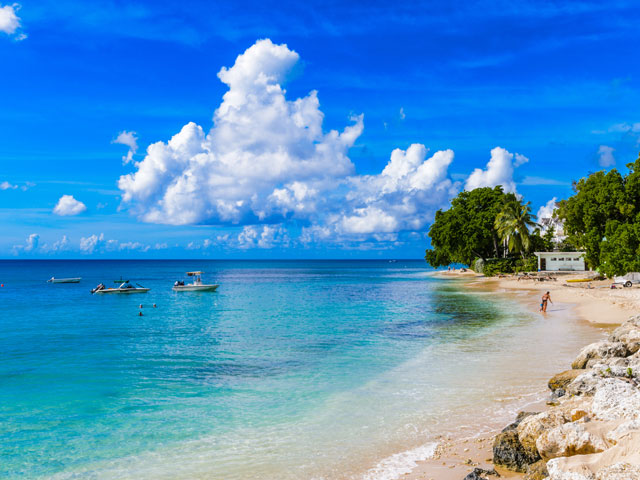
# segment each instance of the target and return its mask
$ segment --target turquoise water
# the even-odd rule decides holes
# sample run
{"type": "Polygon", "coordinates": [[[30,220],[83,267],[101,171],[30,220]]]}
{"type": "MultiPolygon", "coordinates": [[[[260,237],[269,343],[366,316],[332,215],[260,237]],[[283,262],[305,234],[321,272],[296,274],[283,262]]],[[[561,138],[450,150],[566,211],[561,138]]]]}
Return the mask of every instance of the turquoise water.
{"type": "Polygon", "coordinates": [[[471,397],[487,388],[483,375],[486,359],[497,351],[492,339],[508,325],[530,330],[535,319],[511,303],[480,295],[464,295],[453,283],[433,278],[421,261],[103,261],[0,261],[0,384],[0,478],[394,478],[403,467],[383,463],[390,455],[428,443],[455,411],[464,411],[471,397]],[[172,283],[194,268],[206,271],[205,279],[221,284],[218,292],[172,292],[172,283]],[[152,289],[149,293],[133,295],[90,295],[89,290],[100,282],[109,283],[122,276],[152,289]],[[80,284],[46,284],[46,278],[82,276],[80,284]],[[465,352],[473,359],[464,366],[451,362],[465,352]]]}

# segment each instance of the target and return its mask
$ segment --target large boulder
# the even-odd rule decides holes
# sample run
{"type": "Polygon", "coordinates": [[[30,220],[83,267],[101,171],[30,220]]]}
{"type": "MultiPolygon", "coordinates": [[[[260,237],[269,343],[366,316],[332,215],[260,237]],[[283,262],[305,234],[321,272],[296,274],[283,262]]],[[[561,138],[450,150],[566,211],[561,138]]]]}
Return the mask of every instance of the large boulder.
{"type": "Polygon", "coordinates": [[[640,330],[640,315],[632,317],[626,321],[621,325],[615,329],[609,337],[609,341],[614,342],[621,341],[621,337],[635,330],[640,330]]]}
{"type": "Polygon", "coordinates": [[[541,412],[530,412],[522,411],[518,413],[516,418],[514,422],[503,428],[502,432],[506,432],[511,430],[515,430],[522,421],[523,420],[528,417],[531,416],[539,414],[541,412]]]}
{"type": "Polygon", "coordinates": [[[541,460],[528,466],[526,473],[523,480],[544,480],[549,476],[547,469],[545,460],[541,460]]]}
{"type": "Polygon", "coordinates": [[[555,375],[549,380],[548,385],[549,389],[553,392],[559,389],[566,390],[566,387],[577,377],[581,374],[585,372],[585,370],[579,369],[572,369],[570,370],[564,371],[555,375]]]}
{"type": "Polygon", "coordinates": [[[619,378],[607,378],[602,380],[594,395],[591,409],[594,415],[600,420],[616,420],[620,419],[633,420],[640,420],[640,389],[629,381],[619,378]]]}
{"type": "Polygon", "coordinates": [[[609,444],[602,438],[597,435],[586,430],[584,422],[571,422],[543,432],[537,440],[536,444],[538,452],[545,461],[554,458],[588,454],[600,452],[608,448],[609,444]]]}
{"type": "Polygon", "coordinates": [[[534,455],[522,446],[519,440],[517,429],[513,428],[502,432],[495,437],[493,447],[493,462],[494,464],[516,472],[525,472],[528,465],[537,462],[540,458],[536,451],[534,455]]]}
{"type": "Polygon", "coordinates": [[[538,439],[545,431],[550,430],[570,421],[565,412],[559,408],[555,408],[527,418],[523,419],[517,429],[519,442],[520,442],[527,457],[533,459],[539,460],[540,458],[536,443],[538,439]]]}
{"type": "Polygon", "coordinates": [[[617,357],[626,357],[628,353],[626,346],[621,342],[616,342],[602,341],[588,345],[582,349],[572,364],[572,369],[583,369],[587,367],[589,360],[596,359],[603,359],[617,357]]]}
{"type": "Polygon", "coordinates": [[[600,372],[595,370],[589,370],[577,376],[566,388],[566,394],[571,396],[594,395],[598,387],[604,380],[604,372],[600,372]]]}

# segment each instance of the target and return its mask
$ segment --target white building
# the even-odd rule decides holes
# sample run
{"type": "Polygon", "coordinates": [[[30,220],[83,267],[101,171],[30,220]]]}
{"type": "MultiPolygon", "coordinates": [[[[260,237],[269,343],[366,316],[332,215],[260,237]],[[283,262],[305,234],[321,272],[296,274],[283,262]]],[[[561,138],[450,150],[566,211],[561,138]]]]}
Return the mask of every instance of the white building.
{"type": "Polygon", "coordinates": [[[555,245],[561,244],[566,238],[564,230],[564,222],[556,217],[542,217],[538,219],[538,223],[541,229],[541,235],[546,234],[549,229],[553,228],[554,234],[552,241],[555,245]]]}
{"type": "Polygon", "coordinates": [[[584,258],[585,252],[534,252],[538,260],[538,271],[585,271],[586,269],[584,258]]]}

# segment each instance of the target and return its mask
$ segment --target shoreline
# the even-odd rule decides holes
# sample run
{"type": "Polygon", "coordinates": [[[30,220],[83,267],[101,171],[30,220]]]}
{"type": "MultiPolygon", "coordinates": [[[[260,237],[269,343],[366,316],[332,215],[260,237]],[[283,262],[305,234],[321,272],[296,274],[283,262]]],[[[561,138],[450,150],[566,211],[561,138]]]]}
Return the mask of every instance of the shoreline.
{"type": "MultiPolygon", "coordinates": [[[[441,272],[435,275],[441,278],[462,280],[461,287],[470,291],[491,292],[515,300],[530,311],[548,318],[559,317],[561,321],[566,321],[570,318],[578,320],[603,333],[611,330],[625,321],[640,309],[640,289],[605,289],[606,282],[593,282],[569,287],[565,280],[576,276],[562,277],[556,281],[541,283],[528,281],[527,283],[511,278],[484,277],[468,270],[464,272],[441,272]],[[539,312],[539,299],[545,291],[551,291],[551,298],[554,303],[550,304],[546,315],[539,312]]],[[[487,471],[495,470],[504,479],[522,479],[526,475],[494,466],[493,461],[493,444],[495,436],[514,419],[506,419],[497,416],[486,420],[494,426],[494,431],[480,434],[475,438],[457,436],[452,432],[439,444],[433,457],[418,462],[411,472],[400,477],[407,480],[462,480],[477,467],[487,471]]],[[[541,401],[530,403],[520,402],[520,410],[544,412],[550,408],[543,398],[541,401]]],[[[539,388],[540,395],[548,397],[550,393],[545,382],[539,388]]],[[[556,372],[551,372],[549,378],[556,372]]]]}

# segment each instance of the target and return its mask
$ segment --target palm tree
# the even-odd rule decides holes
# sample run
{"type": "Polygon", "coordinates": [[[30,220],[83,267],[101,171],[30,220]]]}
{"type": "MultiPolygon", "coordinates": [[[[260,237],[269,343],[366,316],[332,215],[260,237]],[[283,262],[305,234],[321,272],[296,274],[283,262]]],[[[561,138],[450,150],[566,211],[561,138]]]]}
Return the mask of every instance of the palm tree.
{"type": "Polygon", "coordinates": [[[531,214],[530,201],[523,205],[517,198],[513,197],[506,201],[501,211],[495,219],[494,226],[499,236],[506,247],[505,250],[521,254],[523,260],[530,247],[530,233],[529,229],[536,225],[534,221],[535,215],[531,214]]]}

